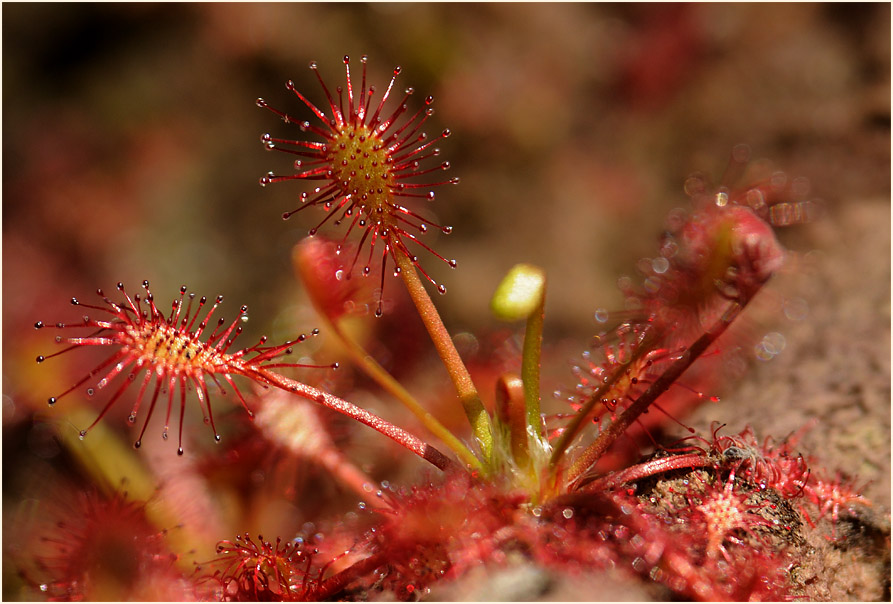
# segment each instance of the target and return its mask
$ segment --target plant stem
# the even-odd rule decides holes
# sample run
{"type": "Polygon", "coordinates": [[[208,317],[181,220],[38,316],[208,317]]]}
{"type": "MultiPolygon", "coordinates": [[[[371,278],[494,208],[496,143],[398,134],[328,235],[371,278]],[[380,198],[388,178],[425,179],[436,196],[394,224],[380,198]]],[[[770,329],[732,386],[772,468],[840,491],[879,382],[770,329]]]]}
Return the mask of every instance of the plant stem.
{"type": "Polygon", "coordinates": [[[513,458],[518,466],[523,468],[528,465],[530,461],[524,386],[522,379],[514,374],[506,374],[498,377],[496,391],[496,416],[500,422],[508,427],[510,444],[513,458]]]}
{"type": "Polygon", "coordinates": [[[439,354],[450,376],[470,423],[485,465],[491,460],[493,447],[492,424],[469,373],[424,286],[419,278],[411,259],[404,253],[397,251],[393,255],[400,270],[400,275],[439,354]]]}
{"type": "Polygon", "coordinates": [[[538,438],[542,437],[543,427],[543,421],[540,412],[540,386],[541,354],[543,335],[545,295],[544,287],[538,303],[532,313],[527,317],[525,336],[523,344],[521,374],[524,388],[525,402],[527,417],[527,426],[533,430],[533,434],[538,438]]]}
{"type": "Polygon", "coordinates": [[[482,464],[463,443],[431,414],[391,375],[348,333],[342,329],[337,320],[330,320],[323,312],[318,313],[344,345],[348,353],[357,365],[383,389],[399,401],[417,417],[430,432],[455,452],[462,462],[474,469],[482,469],[482,464]]]}
{"type": "Polygon", "coordinates": [[[357,562],[352,565],[320,582],[318,588],[310,594],[314,600],[321,601],[327,601],[334,600],[336,595],[352,582],[358,578],[368,574],[377,568],[387,563],[387,559],[383,553],[377,553],[357,562]]]}
{"type": "Polygon", "coordinates": [[[545,272],[539,267],[521,262],[511,268],[498,286],[491,300],[491,309],[497,318],[513,322],[524,318],[526,327],[522,351],[521,380],[523,384],[524,416],[524,447],[527,448],[527,436],[542,438],[543,429],[540,411],[540,366],[546,285],[545,272]]]}
{"type": "Polygon", "coordinates": [[[741,304],[733,302],[714,325],[703,334],[674,362],[651,385],[643,394],[600,434],[572,465],[568,474],[568,483],[574,483],[590,469],[625,430],[662,395],[725,330],[743,308],[741,304]]]}
{"type": "Polygon", "coordinates": [[[252,368],[246,373],[246,377],[256,379],[323,405],[370,427],[393,440],[441,470],[446,470],[454,464],[437,449],[402,429],[371,413],[344,400],[322,391],[264,368],[252,368]]]}
{"type": "Polygon", "coordinates": [[[585,485],[581,490],[588,492],[599,492],[611,489],[636,480],[677,469],[705,467],[713,463],[704,453],[689,453],[655,459],[600,477],[592,482],[585,485]]]}

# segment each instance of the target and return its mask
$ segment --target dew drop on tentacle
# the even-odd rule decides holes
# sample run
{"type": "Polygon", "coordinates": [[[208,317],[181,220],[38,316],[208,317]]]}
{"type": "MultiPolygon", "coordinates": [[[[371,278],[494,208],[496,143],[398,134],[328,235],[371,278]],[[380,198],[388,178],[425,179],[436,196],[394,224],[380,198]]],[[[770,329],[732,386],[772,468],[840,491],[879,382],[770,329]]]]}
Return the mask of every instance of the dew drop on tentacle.
{"type": "Polygon", "coordinates": [[[267,102],[262,98],[258,97],[255,102],[258,107],[265,108],[268,106],[267,102]]]}
{"type": "Polygon", "coordinates": [[[44,323],[41,321],[37,321],[34,325],[35,329],[40,329],[44,327],[44,323]]]}
{"type": "Polygon", "coordinates": [[[86,430],[82,430],[80,431],[79,432],[79,440],[84,440],[86,436],[87,432],[86,430]]]}
{"type": "Polygon", "coordinates": [[[437,289],[438,293],[443,294],[445,294],[447,290],[446,286],[442,284],[441,284],[437,286],[437,289]]]}
{"type": "Polygon", "coordinates": [[[58,400],[54,397],[50,397],[47,402],[48,402],[48,405],[52,407],[57,401],[58,400]]]}

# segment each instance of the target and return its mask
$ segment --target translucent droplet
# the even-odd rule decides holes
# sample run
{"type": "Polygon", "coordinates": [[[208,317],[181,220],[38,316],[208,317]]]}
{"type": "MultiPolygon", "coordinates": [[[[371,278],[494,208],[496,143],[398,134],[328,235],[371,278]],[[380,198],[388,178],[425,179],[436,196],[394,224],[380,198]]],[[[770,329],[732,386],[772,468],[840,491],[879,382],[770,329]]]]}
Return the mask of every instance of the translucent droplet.
{"type": "Polygon", "coordinates": [[[795,177],[791,182],[791,190],[795,198],[802,198],[809,194],[810,186],[810,181],[804,177],[795,177]]]}
{"type": "Polygon", "coordinates": [[[84,440],[85,436],[86,436],[87,432],[86,430],[81,430],[79,433],[79,438],[80,440],[84,440]]]}
{"type": "Polygon", "coordinates": [[[775,332],[770,332],[764,336],[762,340],[755,346],[755,355],[760,360],[767,361],[772,359],[776,356],[781,353],[785,346],[785,338],[781,333],[775,332]]]}
{"type": "Polygon", "coordinates": [[[792,298],[785,301],[783,307],[783,311],[786,318],[792,321],[803,321],[809,316],[809,305],[807,301],[802,298],[792,298]]]}
{"type": "Polygon", "coordinates": [[[669,268],[670,264],[668,259],[664,257],[660,257],[652,259],[651,263],[653,271],[658,274],[662,274],[666,272],[669,268]]]}
{"type": "Polygon", "coordinates": [[[445,294],[447,290],[446,286],[442,284],[441,284],[437,286],[437,289],[438,293],[443,294],[445,294]]]}
{"type": "Polygon", "coordinates": [[[689,196],[693,196],[704,193],[706,185],[702,176],[696,175],[686,179],[683,185],[684,192],[689,196]]]}
{"type": "Polygon", "coordinates": [[[339,269],[335,271],[335,276],[336,280],[340,281],[343,280],[344,276],[344,271],[341,269],[339,269]]]}
{"type": "Polygon", "coordinates": [[[750,147],[744,143],[739,143],[733,147],[732,154],[732,158],[734,162],[741,163],[746,163],[749,161],[751,153],[750,147]]]}
{"type": "Polygon", "coordinates": [[[595,310],[594,317],[597,323],[606,323],[609,318],[609,314],[607,310],[603,308],[600,308],[595,310]]]}

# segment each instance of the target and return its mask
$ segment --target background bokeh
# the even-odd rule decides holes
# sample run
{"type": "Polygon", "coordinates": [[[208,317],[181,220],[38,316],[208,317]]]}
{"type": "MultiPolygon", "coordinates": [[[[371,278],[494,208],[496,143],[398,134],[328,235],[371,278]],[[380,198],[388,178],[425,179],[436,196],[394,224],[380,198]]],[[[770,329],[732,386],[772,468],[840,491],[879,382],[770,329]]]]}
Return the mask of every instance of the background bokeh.
{"type": "MultiPolygon", "coordinates": [[[[295,207],[302,185],[290,183],[261,188],[257,179],[268,171],[287,172],[289,158],[262,150],[260,134],[299,135],[254,104],[258,96],[283,109],[310,116],[283,87],[287,79],[319,103],[323,95],[307,63],[318,60],[321,74],[332,87],[343,81],[342,55],[369,55],[370,80],[382,89],[396,64],[404,67],[397,86],[416,88],[415,103],[433,93],[436,112],[427,131],[453,130],[442,149],[461,185],[442,188],[430,212],[455,230],[435,243],[442,255],[459,260],[455,272],[431,260],[426,265],[450,292],[436,300],[450,329],[475,332],[493,324],[487,304],[499,277],[515,262],[534,262],[548,271],[547,339],[586,345],[596,307],[617,308],[622,302],[614,283],[652,250],[668,210],[686,202],[681,183],[695,170],[719,180],[734,144],[743,143],[793,176],[806,176],[827,207],[826,229],[845,223],[852,204],[872,217],[858,223],[881,239],[875,283],[860,286],[880,293],[874,311],[880,339],[889,336],[889,256],[890,168],[890,8],[888,4],[317,4],[3,4],[3,527],[33,493],[33,476],[79,475],[78,462],[58,443],[57,424],[49,421],[45,400],[92,366],[71,358],[36,368],[34,357],[51,351],[52,337],[32,324],[72,319],[69,297],[90,298],[98,286],[110,291],[120,279],[133,291],[147,278],[162,301],[184,284],[200,294],[225,296],[228,317],[243,303],[251,307],[244,343],[266,333],[279,340],[314,324],[290,265],[291,249],[320,215],[281,221],[280,213],[295,207]]],[[[889,358],[882,362],[889,394],[889,358]]]]}

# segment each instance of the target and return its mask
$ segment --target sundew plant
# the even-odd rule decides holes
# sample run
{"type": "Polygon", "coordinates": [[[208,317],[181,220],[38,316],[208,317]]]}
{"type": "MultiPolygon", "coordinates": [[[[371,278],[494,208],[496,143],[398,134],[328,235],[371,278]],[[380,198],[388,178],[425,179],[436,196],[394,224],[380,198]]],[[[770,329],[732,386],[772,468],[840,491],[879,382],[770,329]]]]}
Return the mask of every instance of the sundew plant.
{"type": "MultiPolygon", "coordinates": [[[[804,445],[829,417],[810,418],[783,432],[765,430],[765,424],[708,419],[733,393],[785,353],[784,320],[808,325],[810,300],[789,285],[809,278],[816,259],[800,234],[834,219],[806,177],[780,169],[744,143],[726,148],[715,173],[690,172],[651,229],[641,225],[650,250],[590,307],[592,320],[578,336],[554,341],[549,326],[551,275],[518,240],[510,248],[520,256],[498,278],[473,285],[486,293],[488,319],[470,330],[443,308],[462,291],[450,282],[477,261],[448,247],[458,230],[441,218],[466,184],[455,128],[442,125],[436,97],[408,86],[410,69],[382,69],[374,56],[350,54],[309,62],[310,76],[263,88],[253,102],[264,126],[253,143],[265,169],[258,175],[227,165],[228,179],[254,179],[259,185],[243,211],[294,238],[281,248],[283,275],[297,293],[279,317],[263,317],[246,301],[134,273],[96,276],[98,283],[66,283],[65,293],[35,305],[28,321],[31,392],[41,402],[40,419],[51,428],[42,442],[63,452],[70,471],[41,487],[13,516],[15,544],[5,541],[4,574],[15,578],[19,596],[47,600],[151,600],[276,601],[493,599],[485,589],[510,575],[525,578],[513,599],[552,597],[556,585],[602,583],[632,598],[704,600],[834,599],[840,593],[829,575],[841,564],[857,565],[871,597],[889,596],[889,520],[882,502],[873,501],[859,467],[840,465],[804,445]],[[255,324],[274,328],[257,336],[255,324]]],[[[517,214],[558,212],[551,199],[512,210],[517,214]]],[[[588,280],[584,260],[569,255],[575,281],[588,280]]],[[[796,403],[779,392],[767,415],[796,403]]],[[[498,228],[514,229],[509,215],[498,228]]]]}

